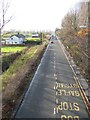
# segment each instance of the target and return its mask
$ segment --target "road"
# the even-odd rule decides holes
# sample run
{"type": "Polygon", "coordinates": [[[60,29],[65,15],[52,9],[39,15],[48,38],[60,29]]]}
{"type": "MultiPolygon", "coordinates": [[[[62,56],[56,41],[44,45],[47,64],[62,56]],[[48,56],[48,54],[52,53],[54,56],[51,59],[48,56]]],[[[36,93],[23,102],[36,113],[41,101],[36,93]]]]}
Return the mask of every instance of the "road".
{"type": "Polygon", "coordinates": [[[57,40],[53,42],[55,43],[49,43],[49,44],[44,54],[40,64],[28,89],[28,90],[26,93],[23,101],[16,113],[15,118],[60,118],[63,120],[65,119],[63,118],[67,118],[71,120],[78,120],[81,118],[89,119],[89,115],[81,93],[78,85],[75,81],[75,77],[73,72],[68,62],[64,53],[61,45],[59,41],[57,40]]]}

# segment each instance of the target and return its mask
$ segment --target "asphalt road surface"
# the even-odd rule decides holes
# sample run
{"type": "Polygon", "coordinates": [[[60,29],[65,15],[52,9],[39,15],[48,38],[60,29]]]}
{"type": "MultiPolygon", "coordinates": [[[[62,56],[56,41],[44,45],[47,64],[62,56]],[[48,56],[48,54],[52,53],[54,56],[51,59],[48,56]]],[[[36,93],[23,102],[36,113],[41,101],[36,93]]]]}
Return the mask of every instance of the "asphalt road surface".
{"type": "Polygon", "coordinates": [[[78,85],[75,81],[75,77],[73,72],[68,62],[62,49],[62,47],[59,41],[57,40],[53,42],[55,43],[49,43],[49,44],[46,50],[39,66],[29,87],[27,93],[26,91],[25,97],[16,114],[15,118],[60,118],[63,120],[65,119],[63,118],[68,118],[68,120],[78,120],[81,118],[89,119],[89,115],[81,93],[78,85]]]}

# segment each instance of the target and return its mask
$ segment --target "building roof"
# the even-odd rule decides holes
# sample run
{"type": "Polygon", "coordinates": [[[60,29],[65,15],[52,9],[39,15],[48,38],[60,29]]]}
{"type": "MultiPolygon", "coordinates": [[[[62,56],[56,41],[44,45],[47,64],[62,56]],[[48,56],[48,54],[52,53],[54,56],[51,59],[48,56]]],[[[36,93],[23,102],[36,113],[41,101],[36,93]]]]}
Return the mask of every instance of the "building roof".
{"type": "Polygon", "coordinates": [[[11,37],[15,36],[19,38],[25,38],[25,36],[21,34],[17,33],[19,34],[13,35],[11,37]]]}
{"type": "Polygon", "coordinates": [[[14,35],[17,36],[19,38],[25,38],[25,36],[21,34],[16,34],[18,35],[14,35]]]}

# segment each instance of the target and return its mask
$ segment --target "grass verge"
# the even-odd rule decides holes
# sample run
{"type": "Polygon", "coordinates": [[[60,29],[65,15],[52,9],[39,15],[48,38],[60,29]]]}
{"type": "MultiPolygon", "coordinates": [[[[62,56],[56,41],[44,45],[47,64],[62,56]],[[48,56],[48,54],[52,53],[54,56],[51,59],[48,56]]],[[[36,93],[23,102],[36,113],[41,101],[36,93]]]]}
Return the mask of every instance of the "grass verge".
{"type": "Polygon", "coordinates": [[[10,53],[15,52],[19,52],[26,48],[25,46],[3,46],[1,49],[2,54],[4,51],[5,53],[12,52],[10,53]]]}

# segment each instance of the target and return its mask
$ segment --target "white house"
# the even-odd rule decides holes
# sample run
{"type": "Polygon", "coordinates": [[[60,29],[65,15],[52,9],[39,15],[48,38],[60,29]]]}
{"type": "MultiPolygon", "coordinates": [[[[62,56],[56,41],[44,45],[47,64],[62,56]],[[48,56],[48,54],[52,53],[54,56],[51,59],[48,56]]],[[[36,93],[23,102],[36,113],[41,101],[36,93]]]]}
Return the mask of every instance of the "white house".
{"type": "Polygon", "coordinates": [[[6,44],[15,44],[15,45],[19,44],[23,44],[24,40],[25,40],[25,36],[21,34],[15,34],[17,35],[12,35],[10,38],[6,39],[6,44]]]}

